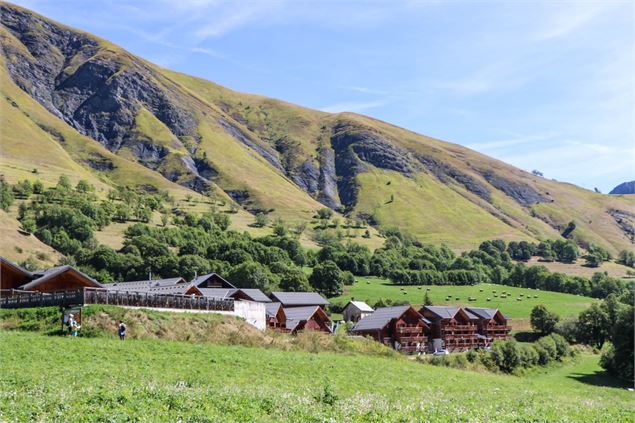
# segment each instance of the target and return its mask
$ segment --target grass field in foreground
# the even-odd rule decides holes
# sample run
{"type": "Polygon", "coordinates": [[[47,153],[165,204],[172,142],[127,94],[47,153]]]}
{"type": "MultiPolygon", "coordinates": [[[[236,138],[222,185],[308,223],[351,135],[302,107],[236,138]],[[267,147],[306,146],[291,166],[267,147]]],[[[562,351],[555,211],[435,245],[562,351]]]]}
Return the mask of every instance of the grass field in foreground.
{"type": "Polygon", "coordinates": [[[528,318],[533,307],[540,304],[544,305],[550,310],[562,316],[574,316],[589,306],[595,300],[591,298],[568,294],[491,284],[482,284],[471,286],[403,286],[392,285],[389,280],[373,277],[357,277],[354,285],[345,287],[344,295],[330,299],[331,302],[344,303],[354,297],[357,300],[374,302],[381,298],[396,300],[404,300],[417,305],[422,304],[426,289],[434,305],[454,305],[498,308],[511,318],[528,318]],[[500,298],[501,291],[505,291],[511,294],[504,299],[500,298]],[[452,295],[452,301],[445,302],[446,295],[452,295]],[[476,301],[467,301],[470,296],[476,298],[476,301]],[[494,297],[494,289],[499,294],[498,298],[494,297]],[[516,300],[523,293],[522,301],[516,300]],[[538,294],[538,298],[533,297],[538,294]]]}
{"type": "Polygon", "coordinates": [[[634,420],[633,394],[625,389],[594,385],[583,381],[602,381],[592,378],[599,369],[597,356],[584,355],[554,372],[522,377],[478,373],[425,365],[402,358],[376,358],[358,355],[295,352],[153,340],[144,341],[95,338],[67,338],[20,332],[0,332],[0,421],[122,421],[131,418],[140,421],[502,421],[587,421],[624,422],[634,420]]]}

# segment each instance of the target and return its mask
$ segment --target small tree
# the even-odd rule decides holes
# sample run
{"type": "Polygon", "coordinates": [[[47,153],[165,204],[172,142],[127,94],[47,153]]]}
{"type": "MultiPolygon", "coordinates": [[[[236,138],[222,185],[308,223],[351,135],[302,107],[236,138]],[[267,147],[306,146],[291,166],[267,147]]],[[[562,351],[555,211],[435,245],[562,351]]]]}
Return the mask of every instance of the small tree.
{"type": "Polygon", "coordinates": [[[312,287],[317,291],[328,297],[334,297],[342,294],[343,290],[343,276],[342,272],[339,268],[333,261],[327,260],[315,266],[309,280],[312,287]]]}
{"type": "Polygon", "coordinates": [[[268,218],[266,214],[261,212],[260,212],[255,215],[255,225],[259,227],[263,227],[267,225],[268,221],[268,218]]]}
{"type": "Polygon", "coordinates": [[[533,330],[543,335],[548,335],[553,332],[559,320],[559,316],[558,315],[547,310],[544,305],[538,305],[533,308],[531,312],[530,319],[531,325],[533,330]]]}
{"type": "Polygon", "coordinates": [[[57,187],[58,189],[63,190],[70,190],[71,188],[71,183],[69,177],[65,175],[61,175],[58,180],[57,187]]]}
{"type": "Polygon", "coordinates": [[[427,291],[424,295],[423,301],[423,305],[426,306],[432,306],[433,304],[433,303],[430,297],[428,292],[427,291]]]}
{"type": "Polygon", "coordinates": [[[77,192],[86,193],[92,192],[96,189],[89,182],[83,179],[81,180],[80,180],[76,186],[76,190],[77,192]]]}
{"type": "Polygon", "coordinates": [[[275,221],[273,231],[276,236],[278,236],[283,237],[287,235],[287,228],[285,222],[280,218],[279,218],[275,221]]]}
{"type": "Polygon", "coordinates": [[[322,208],[317,211],[318,217],[321,220],[329,220],[333,216],[333,212],[331,209],[327,208],[322,208]]]}
{"type": "Polygon", "coordinates": [[[585,264],[586,266],[595,268],[599,267],[602,263],[603,262],[602,257],[598,254],[589,254],[585,256],[585,264]]]}
{"type": "Polygon", "coordinates": [[[33,184],[33,193],[36,194],[41,194],[44,192],[44,188],[43,184],[40,180],[36,180],[33,184]]]}
{"type": "Polygon", "coordinates": [[[587,309],[581,312],[578,319],[579,330],[578,335],[579,340],[584,343],[595,346],[601,349],[605,342],[609,339],[612,329],[609,315],[605,309],[596,303],[594,303],[587,309]]]}
{"type": "Polygon", "coordinates": [[[635,267],[635,254],[633,251],[625,250],[621,250],[618,256],[618,262],[626,266],[633,267],[635,267]]]}
{"type": "Polygon", "coordinates": [[[544,175],[541,171],[534,169],[533,171],[532,169],[532,174],[536,176],[543,177],[544,175]]]}
{"type": "Polygon", "coordinates": [[[9,184],[0,179],[0,209],[8,211],[10,207],[14,201],[14,197],[13,192],[9,184]]]}

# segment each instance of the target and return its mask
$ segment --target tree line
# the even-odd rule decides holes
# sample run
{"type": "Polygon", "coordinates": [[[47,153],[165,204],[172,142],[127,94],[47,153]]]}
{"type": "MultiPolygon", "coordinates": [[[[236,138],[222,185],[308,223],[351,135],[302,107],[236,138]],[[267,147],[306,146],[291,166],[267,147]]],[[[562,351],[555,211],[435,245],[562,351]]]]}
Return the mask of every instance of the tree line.
{"type": "MultiPolygon", "coordinates": [[[[525,260],[536,254],[565,261],[578,256],[578,247],[569,240],[544,241],[536,245],[525,241],[505,243],[501,240],[485,241],[476,249],[457,255],[445,245],[423,244],[395,229],[383,229],[384,245],[372,252],[367,247],[351,242],[332,242],[316,252],[301,247],[296,231],[289,231],[282,220],[275,221],[273,234],[257,238],[231,230],[229,214],[212,209],[208,212],[199,214],[187,213],[173,207],[175,202],[166,192],[148,193],[120,187],[108,193],[106,199],[99,200],[92,185],[83,180],[72,186],[67,177],[61,176],[56,186],[45,189],[41,182],[22,181],[12,186],[3,181],[0,190],[0,206],[10,207],[16,197],[25,200],[19,205],[18,216],[23,228],[65,255],[64,262],[74,264],[90,275],[104,282],[144,279],[151,273],[156,277],[182,276],[188,279],[197,274],[216,272],[224,275],[237,286],[259,288],[267,292],[276,289],[295,291],[313,289],[329,297],[341,295],[345,285],[354,283],[354,276],[370,275],[387,278],[397,285],[472,285],[485,282],[604,298],[613,293],[625,302],[632,302],[633,281],[627,283],[597,272],[591,279],[550,272],[545,266],[528,266],[516,260],[525,260]],[[97,243],[94,234],[114,221],[134,222],[124,233],[123,247],[117,250],[97,243]],[[161,225],[148,225],[156,214],[161,215],[161,225]],[[312,269],[306,274],[303,267],[312,269]]],[[[628,261],[630,256],[625,251],[619,258],[628,261]]]]}

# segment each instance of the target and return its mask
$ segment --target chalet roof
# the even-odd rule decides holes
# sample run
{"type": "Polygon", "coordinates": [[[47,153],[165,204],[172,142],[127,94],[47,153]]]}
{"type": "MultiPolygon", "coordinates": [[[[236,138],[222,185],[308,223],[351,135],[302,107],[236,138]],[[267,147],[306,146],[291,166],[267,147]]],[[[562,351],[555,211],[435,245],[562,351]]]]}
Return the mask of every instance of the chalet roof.
{"type": "Polygon", "coordinates": [[[327,305],[331,303],[325,299],[319,294],[315,292],[272,292],[271,297],[274,301],[278,301],[284,306],[300,306],[327,305]]]}
{"type": "MultiPolygon", "coordinates": [[[[229,298],[235,294],[239,290],[235,288],[198,288],[202,295],[206,297],[219,298],[229,298]]],[[[195,284],[192,285],[196,286],[195,284]]]]}
{"type": "Polygon", "coordinates": [[[82,277],[87,280],[95,287],[104,288],[104,285],[103,285],[87,275],[69,265],[55,267],[41,271],[33,272],[32,276],[36,278],[26,284],[21,286],[20,289],[26,290],[30,290],[39,285],[67,271],[71,271],[78,274],[82,277]]]}
{"type": "Polygon", "coordinates": [[[458,313],[460,309],[459,307],[437,306],[425,306],[424,309],[429,311],[433,313],[443,319],[452,319],[458,313]]]}
{"type": "Polygon", "coordinates": [[[355,301],[351,300],[344,308],[346,308],[350,305],[354,306],[355,307],[362,312],[366,312],[370,313],[374,312],[374,309],[364,302],[360,301],[355,301]]]}
{"type": "Polygon", "coordinates": [[[30,277],[32,277],[33,274],[29,271],[20,266],[12,261],[4,257],[0,257],[0,263],[4,263],[21,273],[22,273],[30,277]]]}
{"type": "Polygon", "coordinates": [[[467,309],[464,309],[464,311],[471,320],[479,320],[480,318],[479,316],[471,312],[467,309]]]}
{"type": "Polygon", "coordinates": [[[257,302],[270,303],[273,301],[265,295],[261,290],[254,288],[241,288],[239,291],[243,292],[245,294],[254,301],[257,302]]]}
{"type": "MultiPolygon", "coordinates": [[[[406,305],[402,306],[384,307],[377,309],[371,314],[363,318],[354,326],[353,331],[362,331],[381,330],[394,319],[401,317],[412,306],[406,305]]],[[[422,321],[427,324],[431,323],[430,321],[422,317],[422,321]]]]}
{"type": "Polygon", "coordinates": [[[286,330],[294,331],[300,323],[304,321],[308,321],[321,308],[318,306],[308,306],[304,307],[283,308],[286,318],[286,330]]]}
{"type": "Polygon", "coordinates": [[[272,317],[276,316],[280,308],[281,307],[282,307],[281,303],[277,302],[270,302],[265,305],[266,310],[266,314],[268,317],[272,317]]]}
{"type": "MultiPolygon", "coordinates": [[[[499,309],[493,308],[467,307],[466,311],[475,315],[480,318],[485,319],[494,319],[495,316],[498,311],[499,313],[499,309]]],[[[502,312],[501,313],[505,319],[509,319],[502,312]]]]}
{"type": "Polygon", "coordinates": [[[228,281],[216,273],[210,273],[208,274],[199,276],[190,282],[193,284],[197,286],[201,285],[209,279],[215,277],[221,280],[222,284],[227,288],[232,288],[236,289],[236,287],[228,281]]]}
{"type": "Polygon", "coordinates": [[[175,278],[163,279],[124,282],[120,282],[105,284],[106,289],[119,291],[147,291],[154,288],[172,286],[178,285],[185,286],[190,286],[183,278],[179,277],[175,278]]]}
{"type": "Polygon", "coordinates": [[[150,288],[147,292],[162,294],[181,294],[185,295],[188,290],[193,287],[196,288],[193,284],[185,284],[181,283],[181,284],[168,285],[162,286],[158,286],[150,288]]]}

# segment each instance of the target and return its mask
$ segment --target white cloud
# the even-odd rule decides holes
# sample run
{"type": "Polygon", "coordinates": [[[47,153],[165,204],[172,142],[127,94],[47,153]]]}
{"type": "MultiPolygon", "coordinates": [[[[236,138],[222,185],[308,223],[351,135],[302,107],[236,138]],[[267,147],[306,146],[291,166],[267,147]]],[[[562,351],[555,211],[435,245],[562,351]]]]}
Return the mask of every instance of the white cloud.
{"type": "Polygon", "coordinates": [[[568,35],[582,28],[604,12],[610,4],[609,0],[589,2],[557,3],[556,10],[550,11],[549,16],[545,19],[546,24],[533,35],[533,40],[544,41],[550,40],[568,35]]]}
{"type": "Polygon", "coordinates": [[[363,111],[383,106],[386,103],[383,101],[366,101],[368,102],[360,101],[359,102],[354,101],[346,102],[339,103],[324,107],[319,110],[330,113],[347,112],[363,112],[363,111]]]}

